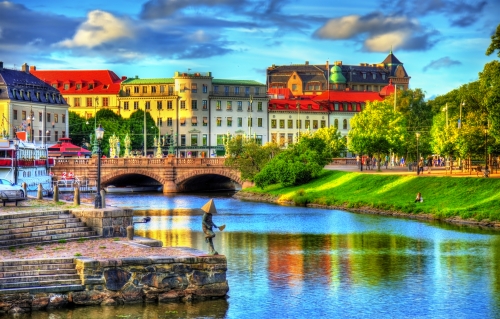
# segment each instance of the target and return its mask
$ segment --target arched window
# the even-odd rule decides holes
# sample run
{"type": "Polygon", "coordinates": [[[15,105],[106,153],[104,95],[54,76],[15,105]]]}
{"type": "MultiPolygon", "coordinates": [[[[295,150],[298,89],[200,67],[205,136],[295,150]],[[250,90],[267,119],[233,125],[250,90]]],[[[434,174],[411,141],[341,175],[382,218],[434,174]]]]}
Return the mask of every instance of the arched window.
{"type": "Polygon", "coordinates": [[[339,119],[335,119],[334,122],[334,127],[337,128],[338,128],[338,123],[339,125],[338,120],[339,119]]]}
{"type": "Polygon", "coordinates": [[[344,119],[343,122],[343,129],[346,130],[347,130],[347,119],[344,119]]]}

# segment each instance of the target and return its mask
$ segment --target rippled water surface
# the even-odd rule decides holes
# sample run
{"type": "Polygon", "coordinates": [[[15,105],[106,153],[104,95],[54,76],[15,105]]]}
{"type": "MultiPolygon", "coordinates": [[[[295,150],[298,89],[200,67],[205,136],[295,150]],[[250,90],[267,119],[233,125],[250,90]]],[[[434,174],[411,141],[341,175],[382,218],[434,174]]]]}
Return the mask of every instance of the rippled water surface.
{"type": "Polygon", "coordinates": [[[216,224],[227,224],[227,229],[218,233],[214,241],[216,249],[228,258],[229,299],[186,304],[132,305],[117,307],[94,307],[34,313],[30,318],[103,318],[355,318],[500,318],[500,233],[470,228],[377,216],[355,214],[333,210],[292,207],[241,201],[231,198],[232,194],[188,195],[137,194],[131,195],[107,195],[107,205],[133,207],[139,215],[152,216],[150,224],[136,224],[136,234],[162,240],[166,246],[184,246],[207,250],[201,230],[201,207],[212,197],[219,213],[213,217],[216,224]]]}

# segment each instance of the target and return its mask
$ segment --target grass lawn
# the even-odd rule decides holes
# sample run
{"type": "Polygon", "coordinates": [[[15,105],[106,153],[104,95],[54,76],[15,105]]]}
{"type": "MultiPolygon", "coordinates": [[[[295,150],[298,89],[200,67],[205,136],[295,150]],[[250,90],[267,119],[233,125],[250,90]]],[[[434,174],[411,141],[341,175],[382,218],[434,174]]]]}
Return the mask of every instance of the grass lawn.
{"type": "Polygon", "coordinates": [[[282,187],[278,185],[272,185],[263,189],[255,187],[245,189],[241,192],[263,193],[279,197],[279,200],[292,201],[299,205],[305,205],[309,203],[324,205],[340,206],[348,208],[363,207],[370,207],[378,209],[408,213],[422,213],[431,214],[438,218],[447,218],[457,216],[466,219],[500,221],[500,179],[444,177],[440,176],[432,177],[428,176],[424,177],[401,175],[384,175],[364,174],[355,172],[335,171],[325,170],[319,178],[307,184],[293,187],[282,187]],[[417,192],[421,192],[424,201],[420,203],[414,203],[417,192]]]}

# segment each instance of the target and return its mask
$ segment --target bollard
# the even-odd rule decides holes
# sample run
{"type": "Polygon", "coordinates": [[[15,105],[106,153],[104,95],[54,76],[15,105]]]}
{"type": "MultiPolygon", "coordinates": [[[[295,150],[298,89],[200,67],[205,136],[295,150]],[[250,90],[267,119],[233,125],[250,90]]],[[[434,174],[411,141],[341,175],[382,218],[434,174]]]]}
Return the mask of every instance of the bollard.
{"type": "Polygon", "coordinates": [[[39,200],[43,199],[43,189],[42,184],[40,184],[38,185],[37,194],[37,199],[39,200]]]}
{"type": "Polygon", "coordinates": [[[23,191],[24,190],[25,197],[29,196],[27,194],[27,185],[24,181],[22,184],[23,191]]]}
{"type": "Polygon", "coordinates": [[[58,185],[54,185],[54,190],[53,201],[55,202],[59,202],[59,192],[58,185]]]}
{"type": "Polygon", "coordinates": [[[80,204],[80,192],[79,185],[75,185],[74,188],[74,205],[75,205],[79,206],[80,204]]]}
{"type": "Polygon", "coordinates": [[[102,190],[100,191],[101,197],[102,208],[106,208],[105,194],[106,194],[104,190],[102,190]]]}
{"type": "Polygon", "coordinates": [[[133,240],[134,234],[134,228],[131,224],[129,227],[128,225],[126,229],[127,231],[127,239],[129,240],[133,240]]]}

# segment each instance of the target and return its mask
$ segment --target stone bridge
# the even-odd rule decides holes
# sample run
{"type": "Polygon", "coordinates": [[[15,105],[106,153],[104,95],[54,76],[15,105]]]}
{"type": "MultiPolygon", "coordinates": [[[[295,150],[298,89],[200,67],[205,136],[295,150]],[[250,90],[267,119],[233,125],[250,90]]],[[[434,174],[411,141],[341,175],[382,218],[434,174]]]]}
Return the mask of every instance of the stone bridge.
{"type": "MultiPolygon", "coordinates": [[[[101,159],[101,187],[112,185],[120,186],[135,185],[162,185],[164,193],[169,193],[224,189],[240,189],[251,185],[241,180],[239,171],[225,166],[223,158],[177,158],[173,157],[161,158],[119,158],[111,159],[105,158],[101,159]]],[[[97,179],[97,158],[93,158],[67,158],[55,159],[54,165],[51,169],[56,180],[61,180],[64,173],[68,176],[71,172],[77,179],[95,187],[97,179]]]]}

